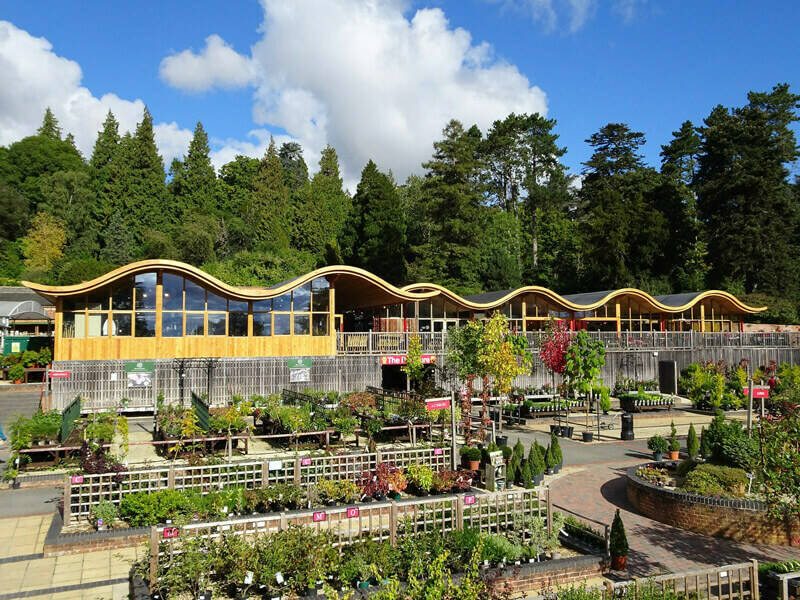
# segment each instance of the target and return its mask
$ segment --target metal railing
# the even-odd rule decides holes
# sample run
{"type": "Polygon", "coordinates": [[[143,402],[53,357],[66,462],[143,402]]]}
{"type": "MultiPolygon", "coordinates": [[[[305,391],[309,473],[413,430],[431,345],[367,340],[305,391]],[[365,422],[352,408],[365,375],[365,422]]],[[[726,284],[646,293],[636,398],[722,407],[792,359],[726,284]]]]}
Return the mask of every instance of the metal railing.
{"type": "MultiPolygon", "coordinates": [[[[596,332],[587,332],[590,338],[601,341],[608,350],[683,350],[709,348],[800,348],[800,332],[741,333],[737,332],[697,332],[693,331],[679,332],[596,332]]],[[[447,332],[430,332],[422,333],[400,332],[337,332],[337,353],[344,355],[406,354],[408,346],[408,339],[415,335],[419,335],[423,354],[443,354],[447,348],[447,332]]],[[[531,349],[538,350],[546,336],[545,332],[525,332],[531,349]]]]}

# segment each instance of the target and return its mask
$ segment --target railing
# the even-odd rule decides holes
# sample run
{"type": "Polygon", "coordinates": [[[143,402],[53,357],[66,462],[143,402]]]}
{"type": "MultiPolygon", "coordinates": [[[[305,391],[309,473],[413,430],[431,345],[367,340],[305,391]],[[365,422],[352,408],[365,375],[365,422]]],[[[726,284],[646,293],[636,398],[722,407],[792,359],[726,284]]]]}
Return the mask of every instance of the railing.
{"type": "Polygon", "coordinates": [[[674,573],[652,577],[618,582],[606,581],[603,597],[608,600],[627,598],[634,600],[640,596],[639,591],[652,585],[657,589],[673,592],[676,598],[695,598],[707,600],[759,600],[758,575],[758,564],[756,560],[747,562],[678,573],[674,573]]]}
{"type": "Polygon", "coordinates": [[[316,511],[309,510],[256,516],[210,523],[194,523],[178,527],[151,527],[150,582],[152,590],[158,578],[158,563],[179,552],[182,541],[191,538],[215,539],[223,535],[255,536],[278,532],[292,526],[308,526],[331,533],[335,540],[334,545],[339,547],[367,539],[388,541],[394,545],[399,537],[430,531],[445,533],[468,527],[491,533],[517,527],[523,517],[543,516],[550,527],[552,523],[550,516],[552,509],[548,488],[541,487],[533,489],[479,494],[454,495],[362,504],[357,507],[349,506],[334,507],[316,511]]]}
{"type": "MultiPolygon", "coordinates": [[[[608,350],[675,350],[713,348],[800,348],[800,332],[742,333],[736,332],[718,333],[704,333],[692,331],[680,332],[596,332],[587,332],[590,338],[601,341],[608,350]]],[[[359,354],[406,354],[409,337],[416,335],[420,337],[423,354],[441,354],[446,351],[447,339],[447,332],[410,333],[406,332],[389,333],[385,332],[338,332],[337,337],[337,352],[344,355],[359,354]]],[[[545,332],[525,332],[531,349],[538,350],[546,336],[545,332]]]]}
{"type": "Polygon", "coordinates": [[[169,466],[123,472],[119,483],[114,482],[114,473],[66,476],[64,486],[64,524],[68,525],[74,519],[87,516],[101,500],[119,504],[124,495],[140,492],[154,492],[165,489],[186,490],[193,489],[204,493],[224,487],[239,486],[250,488],[264,487],[277,483],[293,483],[305,488],[322,478],[335,479],[356,479],[363,471],[374,470],[378,462],[389,462],[400,468],[405,468],[415,462],[429,466],[435,471],[451,468],[451,451],[449,447],[438,448],[391,449],[368,453],[303,457],[294,455],[269,457],[254,461],[241,461],[216,465],[186,466],[169,466]]]}

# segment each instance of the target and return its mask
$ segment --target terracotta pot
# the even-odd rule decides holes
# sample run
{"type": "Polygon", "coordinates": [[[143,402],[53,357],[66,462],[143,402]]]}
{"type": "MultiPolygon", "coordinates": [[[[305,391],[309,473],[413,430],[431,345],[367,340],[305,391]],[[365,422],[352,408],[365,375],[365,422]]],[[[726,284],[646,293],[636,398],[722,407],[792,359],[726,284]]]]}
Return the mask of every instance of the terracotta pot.
{"type": "Polygon", "coordinates": [[[669,454],[670,460],[673,461],[679,460],[679,456],[680,452],[678,451],[670,451],[669,454]]]}
{"type": "Polygon", "coordinates": [[[14,379],[14,384],[22,384],[23,380],[21,379],[16,379],[15,381],[14,379]]]}
{"type": "Polygon", "coordinates": [[[627,556],[611,556],[611,569],[617,571],[621,571],[626,570],[626,562],[627,556]]]}
{"type": "Polygon", "coordinates": [[[472,471],[476,471],[480,469],[480,462],[481,461],[478,460],[474,461],[469,461],[469,470],[472,471]]]}

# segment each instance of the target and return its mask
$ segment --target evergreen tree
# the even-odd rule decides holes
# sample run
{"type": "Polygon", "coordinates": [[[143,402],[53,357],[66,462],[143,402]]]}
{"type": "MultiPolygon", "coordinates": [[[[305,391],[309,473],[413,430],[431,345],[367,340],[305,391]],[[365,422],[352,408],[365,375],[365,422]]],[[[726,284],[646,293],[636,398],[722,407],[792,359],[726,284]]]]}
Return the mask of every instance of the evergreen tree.
{"type": "Polygon", "coordinates": [[[117,158],[120,143],[119,124],[110,109],[95,142],[92,155],[89,162],[93,188],[96,202],[91,208],[90,215],[94,225],[95,237],[99,237],[102,230],[109,222],[113,211],[113,206],[122,204],[119,200],[112,197],[111,183],[114,170],[114,162],[117,158]]]}
{"type": "Polygon", "coordinates": [[[254,239],[267,247],[276,249],[289,247],[288,226],[288,197],[285,185],[282,166],[273,140],[271,139],[268,149],[260,163],[255,180],[255,188],[249,209],[251,233],[254,239]]]}
{"type": "Polygon", "coordinates": [[[170,184],[170,190],[175,200],[175,209],[181,212],[184,217],[195,213],[208,214],[216,214],[220,209],[217,196],[216,175],[209,156],[210,150],[208,142],[208,137],[201,122],[197,122],[188,152],[183,160],[174,159],[170,169],[172,180],[170,184]]]}
{"type": "Polygon", "coordinates": [[[304,159],[302,148],[298,142],[287,142],[282,144],[278,153],[280,158],[283,169],[285,185],[290,195],[294,194],[308,183],[308,168],[304,159]]]}
{"type": "Polygon", "coordinates": [[[379,172],[374,162],[370,160],[362,171],[360,182],[353,200],[351,215],[347,221],[343,241],[343,254],[347,262],[370,271],[394,284],[404,283],[406,276],[404,259],[406,239],[405,234],[405,218],[394,185],[388,176],[379,172]]]}
{"type": "Polygon", "coordinates": [[[133,233],[127,224],[125,219],[121,211],[117,209],[112,216],[105,237],[105,247],[101,252],[102,259],[111,264],[118,265],[124,265],[129,263],[136,259],[135,242],[133,233]]]}
{"type": "Polygon", "coordinates": [[[260,163],[258,159],[237,155],[235,159],[221,167],[218,185],[225,232],[225,240],[221,245],[220,252],[222,256],[232,254],[244,250],[254,250],[257,241],[251,236],[251,227],[246,223],[255,189],[255,183],[260,163]]]}
{"type": "Polygon", "coordinates": [[[42,125],[37,130],[37,135],[56,140],[61,140],[61,130],[57,120],[49,107],[47,107],[43,119],[42,125]]]}
{"type": "Polygon", "coordinates": [[[676,183],[689,186],[693,183],[696,173],[701,144],[700,136],[691,121],[683,122],[680,129],[672,132],[673,138],[669,143],[661,146],[662,172],[666,175],[673,177],[676,183]]]}
{"type": "Polygon", "coordinates": [[[644,166],[643,158],[638,149],[645,143],[644,133],[632,131],[625,123],[609,123],[585,140],[593,149],[593,153],[589,160],[584,163],[587,179],[594,177],[606,177],[630,172],[644,166]]]}

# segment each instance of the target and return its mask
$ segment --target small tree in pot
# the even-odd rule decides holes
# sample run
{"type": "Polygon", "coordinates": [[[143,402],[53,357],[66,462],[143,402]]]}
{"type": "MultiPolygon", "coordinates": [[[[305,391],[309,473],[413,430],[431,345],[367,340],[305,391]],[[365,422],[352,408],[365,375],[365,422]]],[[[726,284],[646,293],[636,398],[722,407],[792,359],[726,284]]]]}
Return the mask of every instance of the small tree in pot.
{"type": "Polygon", "coordinates": [[[617,509],[612,524],[610,534],[610,542],[611,568],[618,571],[626,569],[626,559],[629,552],[629,548],[623,522],[621,518],[619,509],[617,509]]]}
{"type": "Polygon", "coordinates": [[[689,457],[693,460],[697,457],[699,449],[699,441],[693,424],[690,424],[687,437],[687,450],[689,457]]]}
{"type": "Polygon", "coordinates": [[[647,446],[653,452],[654,460],[658,462],[663,461],[663,454],[668,451],[668,444],[666,439],[659,435],[655,435],[648,439],[647,446]]]}
{"type": "Polygon", "coordinates": [[[673,420],[671,423],[671,432],[669,442],[669,450],[670,460],[678,460],[680,451],[680,443],[677,438],[677,433],[676,428],[673,420]]]}

